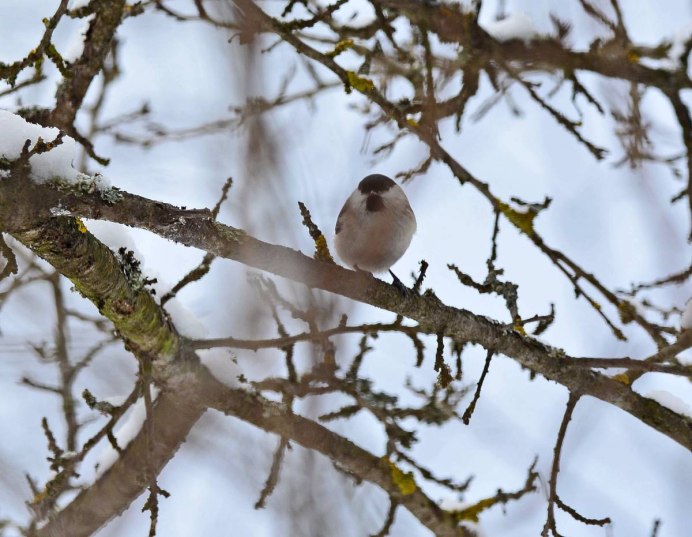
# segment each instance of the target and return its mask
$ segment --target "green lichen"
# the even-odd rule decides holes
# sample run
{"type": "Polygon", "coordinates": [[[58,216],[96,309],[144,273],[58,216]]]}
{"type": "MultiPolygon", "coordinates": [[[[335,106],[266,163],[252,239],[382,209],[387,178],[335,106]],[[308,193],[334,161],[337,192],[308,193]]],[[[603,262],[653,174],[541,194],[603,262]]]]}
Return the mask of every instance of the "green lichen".
{"type": "Polygon", "coordinates": [[[641,56],[639,52],[635,50],[629,50],[627,54],[627,58],[629,62],[637,64],[641,58],[641,56]]]}
{"type": "Polygon", "coordinates": [[[501,213],[516,227],[525,234],[529,236],[535,235],[535,231],[533,225],[537,213],[533,208],[528,208],[525,212],[521,212],[515,209],[503,202],[498,202],[498,207],[501,213]]]}
{"type": "Polygon", "coordinates": [[[177,352],[178,344],[178,340],[172,331],[165,330],[160,332],[159,342],[160,356],[173,356],[177,352]]]}
{"type": "Polygon", "coordinates": [[[148,285],[156,283],[157,279],[146,278],[141,271],[141,266],[140,261],[135,258],[134,252],[121,246],[116,255],[121,267],[123,273],[133,291],[137,292],[143,289],[148,285]]]}
{"type": "Polygon", "coordinates": [[[57,68],[64,79],[68,79],[72,77],[72,73],[67,67],[66,63],[60,54],[52,43],[49,43],[46,48],[45,51],[46,56],[48,56],[57,68]]]}
{"type": "Polygon", "coordinates": [[[69,192],[79,197],[80,197],[86,194],[91,194],[97,190],[98,188],[96,181],[90,176],[83,174],[78,174],[76,181],[68,181],[61,177],[57,176],[52,177],[49,182],[59,190],[65,192],[69,192]]]}
{"type": "Polygon", "coordinates": [[[455,520],[459,521],[468,521],[478,523],[480,513],[496,504],[498,500],[495,498],[486,498],[473,505],[461,510],[456,510],[451,512],[455,520]]]}
{"type": "Polygon", "coordinates": [[[418,489],[414,479],[412,472],[404,472],[395,464],[386,457],[383,457],[383,461],[388,465],[393,483],[397,486],[402,495],[408,495],[412,494],[418,489]]]}
{"type": "Polygon", "coordinates": [[[523,325],[522,323],[521,325],[520,319],[515,319],[515,321],[512,328],[516,332],[523,336],[527,336],[526,331],[523,325]]]}
{"type": "Polygon", "coordinates": [[[111,205],[118,203],[124,199],[122,192],[118,188],[107,186],[101,176],[97,174],[93,176],[79,173],[75,181],[68,181],[61,177],[57,176],[52,177],[50,181],[57,189],[63,192],[69,192],[79,197],[90,194],[97,193],[102,200],[111,205]]]}
{"type": "Polygon", "coordinates": [[[108,188],[99,190],[100,195],[101,199],[112,205],[117,203],[123,200],[124,196],[123,195],[118,188],[112,187],[114,188],[108,188]]]}
{"type": "Polygon", "coordinates": [[[247,233],[241,229],[230,227],[215,221],[211,223],[215,228],[220,237],[221,237],[229,243],[241,244],[245,241],[247,237],[247,233]]]}
{"type": "Polygon", "coordinates": [[[334,58],[343,52],[353,47],[354,43],[352,39],[343,39],[337,43],[333,51],[326,54],[329,58],[334,58]]]}
{"type": "Polygon", "coordinates": [[[112,321],[115,328],[125,341],[127,347],[139,356],[153,356],[164,360],[174,355],[177,350],[178,339],[163,311],[155,301],[146,285],[151,282],[142,275],[137,263],[126,251],[114,256],[111,250],[99,242],[89,232],[81,232],[75,218],[56,218],[46,222],[42,227],[15,234],[17,238],[52,265],[71,281],[76,291],[94,304],[101,314],[112,321]]]}
{"type": "Polygon", "coordinates": [[[632,381],[629,376],[626,372],[624,372],[613,376],[612,379],[622,383],[628,386],[631,385],[632,381]]]}
{"type": "Polygon", "coordinates": [[[360,76],[352,71],[347,71],[347,75],[348,81],[345,88],[346,93],[351,93],[352,89],[356,89],[358,91],[362,93],[367,93],[375,89],[374,83],[370,79],[360,76]]]}
{"type": "Polygon", "coordinates": [[[321,233],[315,242],[315,259],[327,262],[334,264],[334,260],[330,253],[326,239],[321,233]]]}

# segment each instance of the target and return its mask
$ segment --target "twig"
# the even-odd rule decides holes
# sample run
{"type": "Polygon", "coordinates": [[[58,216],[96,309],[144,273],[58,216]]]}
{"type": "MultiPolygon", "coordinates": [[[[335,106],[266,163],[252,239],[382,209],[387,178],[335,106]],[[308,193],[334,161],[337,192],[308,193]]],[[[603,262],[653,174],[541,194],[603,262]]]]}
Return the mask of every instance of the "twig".
{"type": "Polygon", "coordinates": [[[692,263],[690,266],[680,271],[658,279],[651,282],[642,283],[635,285],[633,285],[630,291],[626,292],[627,295],[634,296],[641,290],[650,289],[671,284],[680,285],[687,281],[692,275],[692,263]]]}
{"type": "Polygon", "coordinates": [[[423,282],[426,276],[429,265],[425,260],[420,260],[420,270],[418,275],[415,280],[414,284],[412,288],[413,293],[419,294],[423,282]]]}
{"type": "Polygon", "coordinates": [[[422,328],[394,323],[385,324],[381,323],[353,325],[339,326],[318,332],[309,331],[291,336],[287,335],[277,338],[254,340],[240,339],[231,337],[191,341],[191,347],[196,350],[207,349],[222,347],[228,347],[255,350],[267,348],[280,348],[303,341],[310,341],[329,338],[336,335],[351,333],[375,334],[379,332],[403,332],[410,337],[418,333],[430,333],[422,328]]]}
{"type": "Polygon", "coordinates": [[[150,364],[144,362],[144,360],[140,360],[140,377],[146,412],[145,431],[146,457],[147,457],[146,476],[149,484],[148,488],[149,494],[141,512],[150,511],[150,522],[149,537],[155,537],[158,520],[159,510],[158,495],[168,498],[171,494],[159,486],[157,479],[157,474],[154,468],[152,453],[154,449],[155,437],[154,426],[155,428],[153,406],[150,389],[151,383],[150,364]]]}
{"type": "Polygon", "coordinates": [[[492,350],[488,350],[483,369],[472,400],[462,416],[462,420],[464,424],[468,425],[474,411],[479,398],[484,380],[489,370],[490,363],[494,353],[492,350]]]}
{"type": "Polygon", "coordinates": [[[687,366],[672,364],[662,364],[645,360],[639,360],[628,358],[593,358],[582,357],[578,358],[564,359],[563,361],[566,365],[579,367],[602,368],[626,368],[643,370],[649,372],[657,372],[689,377],[692,377],[692,366],[687,366]]]}
{"type": "Polygon", "coordinates": [[[386,537],[390,532],[395,519],[396,511],[399,506],[398,502],[394,500],[390,499],[390,504],[384,524],[381,530],[375,534],[372,534],[371,537],[386,537]]]}
{"type": "Polygon", "coordinates": [[[453,378],[450,368],[444,360],[444,337],[442,332],[437,333],[437,342],[436,355],[434,365],[434,370],[438,372],[438,378],[437,382],[440,387],[445,388],[452,382],[453,378]]]}
{"type": "Polygon", "coordinates": [[[585,517],[561,500],[557,492],[557,480],[560,469],[560,462],[561,454],[568,426],[581,395],[576,393],[570,393],[562,421],[558,433],[557,439],[554,450],[554,455],[549,485],[549,493],[547,513],[547,518],[542,533],[542,537],[548,537],[551,532],[554,537],[560,537],[561,534],[557,531],[554,508],[556,506],[569,514],[576,520],[588,525],[592,525],[603,526],[610,523],[610,518],[594,519],[585,517]]]}
{"type": "Polygon", "coordinates": [[[324,235],[319,228],[313,221],[309,211],[303,202],[298,201],[298,203],[303,220],[302,223],[308,229],[309,233],[315,244],[315,251],[314,258],[318,260],[328,262],[333,264],[334,262],[333,258],[329,250],[326,239],[324,235]]]}
{"type": "Polygon", "coordinates": [[[259,498],[255,504],[255,509],[260,509],[265,507],[266,501],[275,488],[278,482],[280,469],[285,455],[286,449],[290,447],[287,438],[282,436],[274,454],[270,471],[259,498]]]}
{"type": "Polygon", "coordinates": [[[25,58],[10,65],[0,64],[0,78],[5,79],[12,85],[20,72],[27,67],[40,61],[44,55],[49,55],[51,60],[56,61],[59,56],[56,56],[57,53],[51,43],[53,33],[60,20],[66,13],[69,0],[61,0],[52,17],[46,20],[45,25],[46,29],[39,43],[25,58]],[[52,53],[49,52],[52,46],[52,53]]]}
{"type": "Polygon", "coordinates": [[[585,138],[577,129],[577,123],[570,120],[559,111],[546,102],[534,89],[532,84],[524,80],[516,70],[512,68],[509,64],[505,63],[503,67],[510,75],[524,87],[531,97],[537,104],[551,115],[556,121],[570,132],[578,141],[584,145],[597,160],[602,160],[608,152],[607,149],[597,146],[585,138]]]}
{"type": "Polygon", "coordinates": [[[506,492],[500,489],[494,496],[480,500],[479,502],[463,509],[452,511],[451,513],[457,521],[469,521],[477,523],[481,513],[494,506],[499,504],[504,505],[514,500],[519,500],[527,494],[536,490],[536,482],[540,475],[534,470],[537,463],[537,459],[535,459],[529,468],[525,482],[522,488],[514,492],[506,492]]]}
{"type": "Polygon", "coordinates": [[[658,536],[658,532],[660,528],[661,524],[661,520],[659,519],[655,519],[653,525],[651,533],[651,537],[656,537],[658,536]]]}
{"type": "MultiPolygon", "coordinates": [[[[199,265],[186,274],[169,292],[162,296],[160,303],[162,306],[168,301],[176,296],[179,291],[189,284],[198,281],[209,272],[211,264],[216,258],[214,254],[206,253],[199,265]]],[[[223,202],[227,199],[228,193],[233,183],[232,177],[230,177],[224,182],[219,199],[211,211],[211,215],[212,219],[216,220],[220,211],[223,202]]]]}
{"type": "Polygon", "coordinates": [[[408,464],[415,468],[422,476],[425,479],[433,482],[458,493],[466,492],[468,489],[473,479],[473,476],[469,477],[464,482],[458,483],[449,478],[438,478],[428,469],[423,467],[402,451],[400,450],[396,450],[396,455],[398,459],[403,460],[408,464]]]}

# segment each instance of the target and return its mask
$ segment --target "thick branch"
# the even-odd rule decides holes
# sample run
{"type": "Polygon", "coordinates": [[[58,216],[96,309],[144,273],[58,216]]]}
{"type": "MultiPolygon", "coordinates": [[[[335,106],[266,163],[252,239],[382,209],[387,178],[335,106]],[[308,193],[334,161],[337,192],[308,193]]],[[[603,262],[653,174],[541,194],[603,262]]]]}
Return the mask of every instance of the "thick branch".
{"type": "Polygon", "coordinates": [[[146,477],[152,470],[158,474],[173,456],[205,409],[178,393],[161,393],[157,400],[153,414],[153,434],[157,441],[148,446],[144,429],[136,436],[109,470],[92,485],[82,491],[73,501],[60,511],[44,526],[31,537],[88,537],[113,518],[119,515],[145,490],[149,483],[146,477]]]}
{"type": "Polygon", "coordinates": [[[116,30],[122,21],[126,0],[113,0],[106,2],[96,2],[97,7],[85,38],[83,54],[70,68],[70,78],[63,80],[56,94],[56,105],[51,114],[51,124],[66,131],[72,131],[75,118],[90,85],[93,79],[100,71],[104,60],[111,47],[116,30]]]}
{"type": "Polygon", "coordinates": [[[257,395],[241,390],[224,387],[220,390],[206,390],[202,392],[203,402],[210,407],[253,424],[268,432],[272,432],[326,455],[340,467],[352,474],[376,484],[386,492],[392,500],[405,507],[438,536],[449,536],[470,535],[464,528],[457,528],[454,519],[417,488],[412,492],[400,489],[393,478],[393,464],[388,459],[376,457],[355,444],[313,421],[295,414],[281,404],[268,401],[257,395]]]}
{"type": "Polygon", "coordinates": [[[139,357],[151,358],[168,363],[175,354],[179,345],[178,336],[161,307],[155,302],[147,288],[134,288],[124,275],[118,260],[109,249],[98,241],[90,234],[81,232],[73,218],[59,217],[32,226],[28,229],[14,231],[13,236],[43,258],[74,283],[76,289],[86,298],[95,304],[102,315],[110,319],[130,350],[139,357]]]}
{"type": "MultiPolygon", "coordinates": [[[[492,193],[488,184],[475,177],[443,148],[436,136],[432,135],[429,129],[408,121],[405,112],[398,106],[388,101],[372,82],[366,79],[361,79],[338,65],[331,56],[319,52],[300,39],[283,24],[268,15],[250,0],[233,0],[264,31],[277,33],[285,42],[290,44],[300,53],[323,65],[340,78],[348,90],[354,87],[371,101],[379,106],[389,119],[397,123],[402,132],[406,130],[410,131],[429,147],[432,157],[446,165],[461,184],[470,183],[491,203],[495,211],[503,213],[507,219],[533,242],[573,284],[577,293],[583,295],[611,328],[618,339],[625,339],[622,333],[603,312],[601,306],[592,298],[577,280],[582,279],[594,286],[610,303],[619,308],[621,303],[617,296],[612,293],[593,275],[574,262],[561,252],[548,246],[534,229],[533,218],[537,214],[520,213],[512,208],[492,193]]],[[[660,347],[667,343],[658,330],[643,317],[636,312],[632,312],[632,319],[642,326],[660,347]]],[[[428,8],[423,4],[407,2],[408,7],[424,10],[428,8]]],[[[449,24],[453,22],[450,12],[444,11],[444,24],[449,24]]],[[[451,26],[456,33],[460,28],[454,22],[451,26]]]]}
{"type": "MultiPolygon", "coordinates": [[[[312,421],[295,415],[283,406],[248,393],[223,386],[202,367],[192,349],[182,341],[148,291],[137,287],[125,275],[116,256],[72,219],[64,216],[44,219],[30,217],[32,211],[0,210],[0,218],[16,238],[49,262],[74,283],[75,287],[112,321],[129,349],[152,366],[152,375],[163,388],[149,421],[109,470],[92,485],[83,490],[70,504],[56,514],[40,529],[33,533],[38,537],[87,537],[119,514],[150,485],[150,476],[158,474],[182,443],[191,428],[208,406],[215,408],[329,456],[335,463],[361,479],[371,481],[385,490],[389,496],[407,508],[437,535],[470,535],[417,488],[413,491],[402,490],[393,478],[391,462],[377,457],[312,421]]],[[[41,192],[64,196],[52,187],[38,186],[26,181],[8,181],[46,210],[59,200],[41,198],[41,192]]],[[[75,201],[94,203],[107,210],[113,208],[97,196],[66,195],[75,201]]],[[[233,232],[219,243],[231,246],[243,234],[233,232]]],[[[217,229],[230,230],[195,212],[198,217],[195,222],[215,225],[217,229]]],[[[5,191],[0,193],[0,200],[12,199],[5,191]]],[[[191,212],[178,210],[178,227],[182,215],[191,212]]],[[[7,209],[8,205],[0,202],[0,209],[7,209]]],[[[155,211],[156,204],[148,206],[155,211]]]]}
{"type": "MultiPolygon", "coordinates": [[[[692,450],[692,419],[677,414],[656,402],[636,394],[627,385],[595,372],[572,368],[559,358],[567,358],[562,351],[517,333],[511,328],[465,310],[446,306],[434,295],[413,296],[403,299],[393,287],[368,275],[348,270],[332,264],[317,261],[291,249],[257,240],[239,229],[218,223],[199,211],[189,211],[122,192],[122,200],[114,204],[104,203],[99,193],[74,195],[43,185],[18,185],[24,189],[33,188],[32,200],[41,200],[41,206],[34,204],[31,210],[42,210],[46,216],[50,208],[59,206],[83,217],[103,219],[148,230],[168,239],[212,253],[304,284],[310,287],[322,289],[414,319],[426,329],[447,336],[479,344],[485,348],[505,355],[547,378],[563,385],[573,392],[592,396],[619,407],[686,447],[692,450]]],[[[21,227],[22,211],[15,208],[0,215],[9,233],[21,227]]],[[[18,193],[9,191],[14,181],[0,182],[0,199],[17,199],[18,193]]]]}
{"type": "Polygon", "coordinates": [[[414,0],[379,0],[379,4],[401,11],[415,24],[425,23],[430,30],[438,35],[443,42],[456,42],[463,45],[472,40],[474,52],[477,56],[483,50],[490,58],[499,57],[506,61],[517,62],[532,70],[559,73],[581,70],[596,73],[606,77],[622,79],[659,88],[665,91],[692,88],[692,81],[682,69],[671,71],[651,68],[636,62],[629,57],[625,49],[620,55],[596,48],[586,52],[571,51],[556,39],[546,38],[536,39],[527,44],[520,40],[497,41],[476,24],[474,14],[461,12],[441,3],[427,3],[414,0]]]}

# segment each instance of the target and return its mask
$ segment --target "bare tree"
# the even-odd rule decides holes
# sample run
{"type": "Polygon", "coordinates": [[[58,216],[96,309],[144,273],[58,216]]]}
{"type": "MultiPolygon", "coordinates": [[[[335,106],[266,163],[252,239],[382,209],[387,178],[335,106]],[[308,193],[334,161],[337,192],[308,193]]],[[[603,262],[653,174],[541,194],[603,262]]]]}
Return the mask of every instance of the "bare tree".
{"type": "MultiPolygon", "coordinates": [[[[394,529],[402,509],[417,519],[416,534],[476,535],[487,513],[539,497],[543,535],[558,536],[568,517],[586,530],[611,524],[610,505],[594,515],[559,493],[565,482],[566,446],[579,441],[569,431],[575,412],[593,398],[600,413],[611,407],[643,424],[643,438],[660,438],[684,454],[685,473],[690,467],[692,416],[677,399],[645,397],[637,387],[644,379],[665,377],[688,392],[692,369],[681,355],[692,346],[692,330],[679,327],[689,289],[692,198],[692,122],[690,110],[692,35],[661,35],[656,43],[638,43],[619,1],[572,0],[544,17],[552,26],[538,30],[528,15],[507,12],[504,2],[449,3],[409,0],[256,1],[60,1],[19,59],[0,64],[0,104],[36,132],[56,132],[54,139],[25,139],[0,116],[0,219],[2,227],[4,327],[53,324],[52,341],[30,340],[39,368],[17,363],[5,375],[21,382],[22,394],[50,394],[54,410],[34,413],[25,426],[45,437],[50,474],[33,467],[15,468],[19,457],[0,452],[2,465],[27,475],[29,498],[11,477],[3,485],[31,507],[28,519],[6,518],[3,531],[35,536],[92,536],[144,494],[152,536],[165,516],[166,498],[182,491],[161,485],[161,474],[184,443],[198,459],[250,468],[243,494],[256,496],[244,506],[232,505],[238,516],[280,494],[288,521],[279,535],[404,534],[394,529]],[[471,197],[489,225],[485,252],[470,252],[457,238],[457,224],[447,221],[441,256],[466,295],[488,295],[493,317],[456,307],[450,284],[425,289],[432,253],[418,264],[408,295],[369,274],[341,268],[330,253],[329,238],[340,200],[336,199],[339,176],[321,178],[298,204],[296,180],[287,173],[291,138],[300,138],[303,118],[327,136],[342,114],[335,104],[349,103],[366,130],[362,159],[395,169],[402,184],[441,194],[433,176],[471,197]],[[458,142],[477,131],[499,107],[558,128],[559,143],[602,174],[615,170],[635,183],[645,172],[656,177],[656,192],[672,192],[664,206],[647,194],[641,226],[666,228],[654,241],[677,264],[650,281],[631,283],[594,268],[601,251],[587,262],[571,254],[572,245],[547,231],[538,221],[559,211],[548,188],[534,201],[520,199],[536,187],[497,179],[517,170],[472,171],[458,142]],[[482,389],[500,355],[522,367],[511,379],[562,409],[560,422],[543,430],[554,450],[531,461],[512,462],[526,477],[499,483],[491,495],[474,494],[472,475],[444,471],[445,463],[417,454],[417,442],[433,428],[440,439],[456,424],[472,429],[486,398],[482,389]],[[98,220],[146,231],[202,253],[194,263],[171,262],[182,250],[159,254],[180,281],[172,286],[156,281],[122,233],[108,239],[98,220]],[[509,243],[513,250],[544,264],[574,296],[574,301],[530,299],[520,257],[502,254],[509,243]],[[567,351],[568,342],[549,336],[562,314],[608,329],[585,357],[567,351]],[[203,156],[193,174],[141,170],[136,161],[174,143],[176,152],[203,156]],[[209,46],[208,56],[193,54],[199,79],[190,81],[188,67],[166,71],[165,80],[152,80],[136,66],[174,63],[177,40],[191,47],[209,46]],[[395,391],[382,388],[387,370],[368,367],[389,336],[411,343],[389,357],[408,372],[395,391]],[[196,288],[217,317],[216,337],[201,336],[180,305],[196,288]],[[37,158],[49,159],[74,140],[80,149],[79,173],[38,177],[37,158]],[[369,483],[388,499],[375,526],[359,519],[364,509],[353,491],[369,483]],[[672,140],[646,103],[668,107],[676,132],[672,140]],[[271,456],[243,429],[230,417],[270,434],[271,456]],[[135,194],[116,179],[125,176],[148,192],[167,191],[160,199],[135,194]],[[376,308],[374,320],[354,321],[357,303],[376,308]],[[212,105],[206,102],[211,79],[228,83],[212,105]],[[222,163],[206,173],[202,161],[241,162],[232,175],[222,163]],[[376,431],[380,449],[364,445],[362,431],[376,431]],[[80,38],[69,52],[61,40],[70,31],[80,38]],[[116,401],[105,396],[114,385],[128,393],[116,401]],[[481,371],[476,380],[462,374],[471,362],[481,371]],[[550,393],[533,379],[543,378],[561,388],[550,393]],[[440,491],[465,503],[439,504],[440,491]],[[293,121],[290,128],[276,128],[279,115],[293,121]],[[189,36],[214,36],[201,44],[189,36]]],[[[2,19],[14,19],[24,42],[41,17],[4,5],[2,19]]],[[[500,161],[511,148],[501,144],[498,130],[482,161],[500,161]]],[[[640,249],[636,236],[624,233],[611,241],[640,249]]],[[[345,150],[324,145],[324,161],[336,159],[345,150]]],[[[531,154],[533,141],[515,140],[517,152],[531,154]]],[[[593,192],[610,208],[606,186],[593,192]]],[[[596,201],[584,218],[598,220],[596,201]]]]}

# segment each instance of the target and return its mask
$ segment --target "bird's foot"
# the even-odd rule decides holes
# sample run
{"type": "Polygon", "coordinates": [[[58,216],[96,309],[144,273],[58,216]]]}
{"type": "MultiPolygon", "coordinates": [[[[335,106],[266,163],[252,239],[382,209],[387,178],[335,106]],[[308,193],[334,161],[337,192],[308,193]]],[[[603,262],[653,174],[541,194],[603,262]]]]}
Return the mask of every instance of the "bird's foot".
{"type": "Polygon", "coordinates": [[[413,294],[413,291],[404,285],[398,277],[389,269],[389,272],[393,279],[392,285],[397,289],[404,298],[408,297],[413,294]]]}

